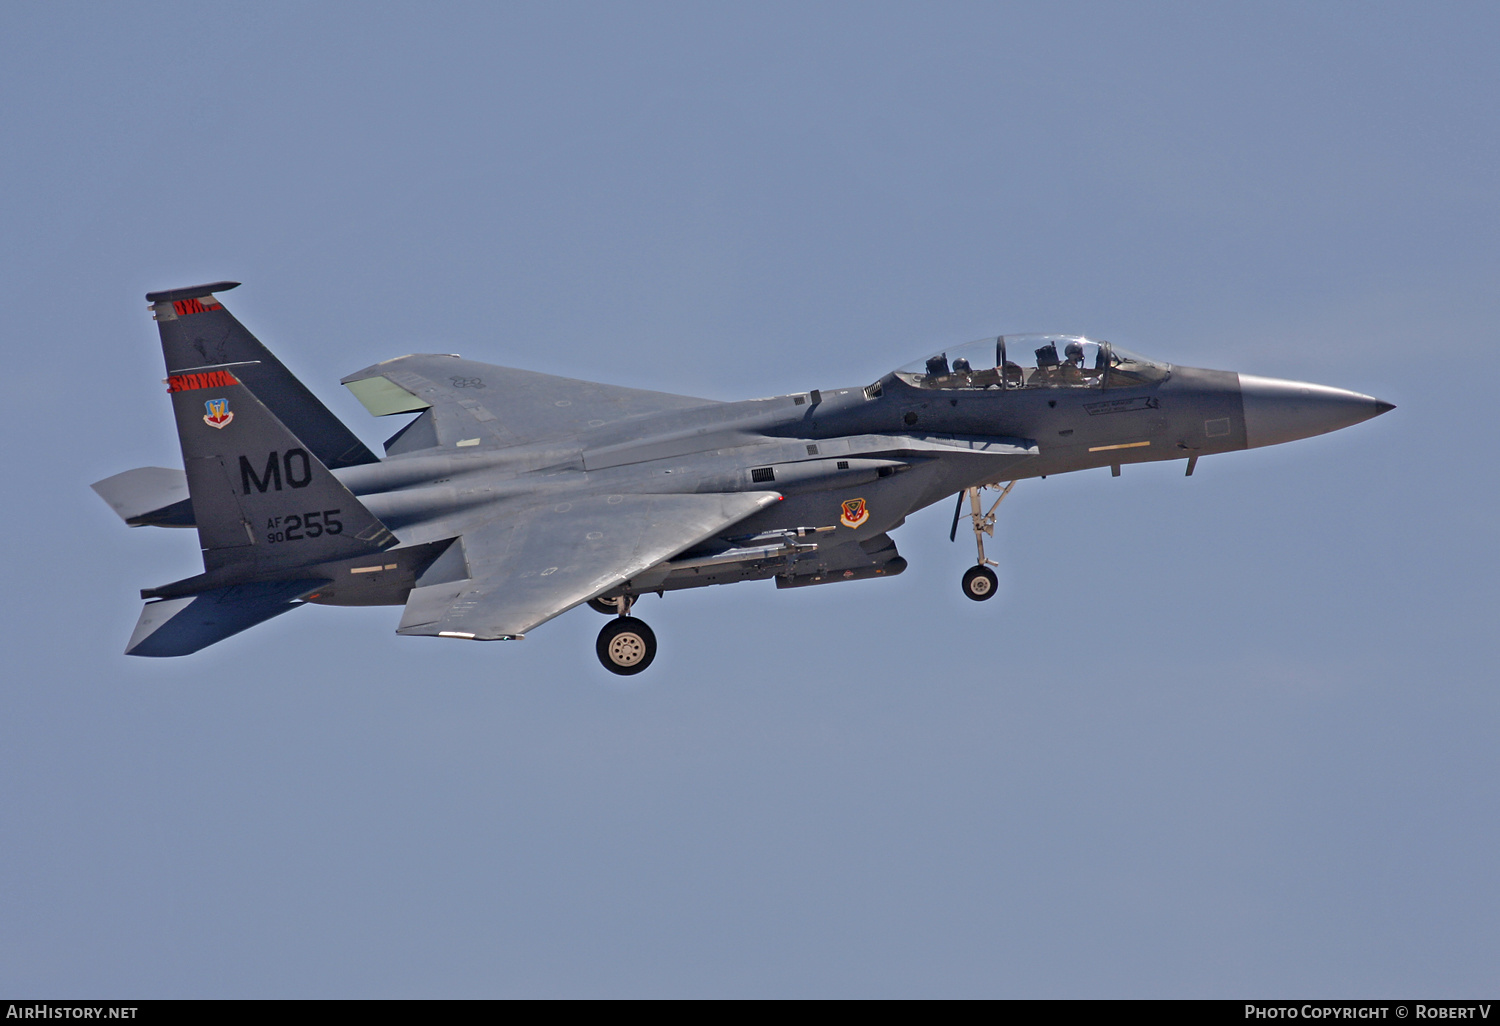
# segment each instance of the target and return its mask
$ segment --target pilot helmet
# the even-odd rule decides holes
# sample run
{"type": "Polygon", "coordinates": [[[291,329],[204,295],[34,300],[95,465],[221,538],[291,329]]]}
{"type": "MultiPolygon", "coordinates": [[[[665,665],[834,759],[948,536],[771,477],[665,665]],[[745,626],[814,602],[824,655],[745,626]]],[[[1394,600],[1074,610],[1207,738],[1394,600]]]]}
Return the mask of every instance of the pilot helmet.
{"type": "Polygon", "coordinates": [[[1084,356],[1084,352],[1082,344],[1076,341],[1071,341],[1066,344],[1064,351],[1065,357],[1068,362],[1075,362],[1082,363],[1084,356]]]}

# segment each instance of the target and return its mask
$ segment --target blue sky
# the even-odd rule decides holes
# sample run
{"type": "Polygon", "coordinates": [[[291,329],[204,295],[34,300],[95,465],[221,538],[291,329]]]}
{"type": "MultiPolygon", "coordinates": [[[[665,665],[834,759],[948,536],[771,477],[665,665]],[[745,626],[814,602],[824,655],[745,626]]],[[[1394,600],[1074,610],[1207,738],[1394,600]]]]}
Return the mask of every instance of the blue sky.
{"type": "Polygon", "coordinates": [[[0,287],[6,368],[4,675],[0,704],[0,991],[55,996],[1484,996],[1498,983],[1496,460],[1490,445],[1497,258],[1497,15],[1485,4],[554,4],[10,5],[0,8],[0,287]],[[123,658],[141,589],[199,569],[190,534],[124,528],[86,486],[123,468],[179,462],[144,292],[224,278],[245,282],[225,302],[372,446],[390,434],[336,384],[350,370],[415,350],[720,399],[862,384],[932,349],[1003,331],[1079,331],[1173,362],[1315,381],[1382,396],[1396,412],[1332,436],[1204,460],[1189,480],[1178,463],[1023,482],[1001,508],[1001,595],[978,606],[957,590],[971,550],[947,542],[947,505],[914,516],[894,537],[912,567],[902,578],[778,593],[768,583],[679,594],[641,604],[663,647],[649,673],[621,684],[594,662],[598,614],[577,609],[510,646],[395,638],[396,609],[305,609],[180,661],[123,658]]]}

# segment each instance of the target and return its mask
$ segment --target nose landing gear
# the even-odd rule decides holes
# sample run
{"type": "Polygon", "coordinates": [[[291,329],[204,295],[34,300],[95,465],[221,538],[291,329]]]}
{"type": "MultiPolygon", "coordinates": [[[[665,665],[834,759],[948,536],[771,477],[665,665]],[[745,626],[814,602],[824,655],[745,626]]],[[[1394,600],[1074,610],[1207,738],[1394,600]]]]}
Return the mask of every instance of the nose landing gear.
{"type": "Polygon", "coordinates": [[[968,516],[973,526],[977,550],[977,564],[964,573],[961,584],[964,595],[974,601],[986,601],[996,593],[999,579],[990,567],[999,565],[986,557],[984,549],[984,536],[993,536],[996,510],[1016,483],[1012,481],[1005,484],[999,495],[985,512],[979,494],[984,487],[999,488],[999,483],[970,487],[959,495],[950,532],[950,541],[955,540],[965,498],[969,500],[971,511],[968,516]]]}
{"type": "Polygon", "coordinates": [[[628,596],[614,601],[618,616],[608,622],[600,632],[596,644],[596,653],[602,665],[611,672],[620,675],[632,675],[644,671],[654,659],[657,649],[657,642],[654,633],[646,623],[630,615],[633,599],[628,596]]]}

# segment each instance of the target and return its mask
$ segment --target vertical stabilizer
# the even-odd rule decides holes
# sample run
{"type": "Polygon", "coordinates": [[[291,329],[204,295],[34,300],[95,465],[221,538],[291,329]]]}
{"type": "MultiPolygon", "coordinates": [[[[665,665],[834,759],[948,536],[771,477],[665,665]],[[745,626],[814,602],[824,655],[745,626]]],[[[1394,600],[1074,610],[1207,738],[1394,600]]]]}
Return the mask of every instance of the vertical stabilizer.
{"type": "Polygon", "coordinates": [[[376,552],[397,544],[391,533],[257,397],[238,376],[239,366],[202,368],[168,377],[195,524],[199,533],[206,571],[233,569],[241,579],[376,552]]]}
{"type": "Polygon", "coordinates": [[[333,469],[376,462],[378,458],[257,339],[241,325],[213,294],[237,287],[238,282],[221,282],[146,294],[159,329],[168,375],[177,375],[208,367],[230,367],[272,413],[326,466],[333,469]]]}

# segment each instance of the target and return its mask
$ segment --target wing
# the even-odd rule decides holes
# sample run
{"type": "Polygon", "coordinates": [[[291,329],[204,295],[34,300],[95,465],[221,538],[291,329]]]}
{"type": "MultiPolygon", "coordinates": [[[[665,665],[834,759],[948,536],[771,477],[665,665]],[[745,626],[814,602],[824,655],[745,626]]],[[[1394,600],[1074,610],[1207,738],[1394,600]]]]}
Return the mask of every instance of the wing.
{"type": "Polygon", "coordinates": [[[546,621],[690,547],[782,498],[775,491],[717,494],[591,495],[560,503],[503,512],[460,536],[469,576],[463,580],[413,589],[397,633],[488,640],[514,639],[546,621]]]}
{"type": "Polygon", "coordinates": [[[411,355],[376,364],[341,380],[375,416],[421,411],[423,415],[386,444],[390,455],[436,446],[504,447],[558,438],[630,416],[711,405],[714,401],[665,393],[619,387],[486,364],[445,355],[411,355]]]}

